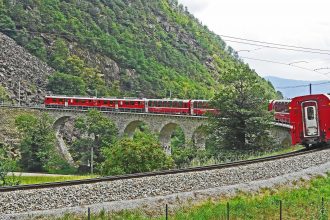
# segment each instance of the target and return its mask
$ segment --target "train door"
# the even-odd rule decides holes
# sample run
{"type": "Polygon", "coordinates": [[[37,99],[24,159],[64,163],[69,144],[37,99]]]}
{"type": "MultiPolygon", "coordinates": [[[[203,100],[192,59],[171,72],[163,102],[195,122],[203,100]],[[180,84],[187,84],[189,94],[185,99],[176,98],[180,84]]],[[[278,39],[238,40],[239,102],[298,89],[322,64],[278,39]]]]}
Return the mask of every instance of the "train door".
{"type": "Polygon", "coordinates": [[[317,102],[315,101],[308,101],[302,103],[303,119],[304,127],[303,125],[304,136],[307,137],[312,137],[319,136],[319,128],[318,109],[317,102]]]}
{"type": "Polygon", "coordinates": [[[192,101],[190,103],[190,114],[193,115],[194,115],[194,103],[196,102],[192,101]]]}
{"type": "Polygon", "coordinates": [[[148,100],[144,99],[145,107],[145,113],[148,113],[149,109],[147,108],[149,108],[148,104],[148,100]]]}
{"type": "Polygon", "coordinates": [[[68,107],[68,99],[64,99],[65,101],[65,107],[68,107]]]}

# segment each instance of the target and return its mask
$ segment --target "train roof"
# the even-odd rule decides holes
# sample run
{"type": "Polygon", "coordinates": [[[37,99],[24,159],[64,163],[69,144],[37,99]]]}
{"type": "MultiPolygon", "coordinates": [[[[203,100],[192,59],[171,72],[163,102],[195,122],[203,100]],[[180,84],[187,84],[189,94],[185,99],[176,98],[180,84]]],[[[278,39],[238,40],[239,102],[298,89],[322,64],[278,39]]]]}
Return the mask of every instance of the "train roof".
{"type": "MultiPolygon", "coordinates": [[[[49,96],[45,96],[45,98],[51,98],[70,99],[85,99],[102,100],[127,101],[180,101],[187,102],[191,101],[187,99],[171,99],[167,98],[161,99],[152,99],[140,98],[126,97],[122,98],[112,97],[95,97],[77,96],[70,96],[52,95],[47,95],[49,96]]],[[[204,101],[202,100],[193,100],[196,101],[204,101]]]]}
{"type": "Polygon", "coordinates": [[[45,96],[45,98],[52,98],[69,99],[88,99],[99,100],[116,101],[143,101],[146,99],[130,98],[125,98],[109,97],[94,97],[78,96],[59,96],[56,95],[52,96],[45,96]]]}
{"type": "Polygon", "coordinates": [[[274,102],[286,102],[287,103],[293,101],[290,99],[285,99],[287,100],[284,99],[282,100],[271,100],[274,102]]]}
{"type": "Polygon", "coordinates": [[[187,102],[191,100],[185,99],[175,99],[165,98],[163,99],[147,99],[145,100],[152,101],[182,101],[187,102]]]}

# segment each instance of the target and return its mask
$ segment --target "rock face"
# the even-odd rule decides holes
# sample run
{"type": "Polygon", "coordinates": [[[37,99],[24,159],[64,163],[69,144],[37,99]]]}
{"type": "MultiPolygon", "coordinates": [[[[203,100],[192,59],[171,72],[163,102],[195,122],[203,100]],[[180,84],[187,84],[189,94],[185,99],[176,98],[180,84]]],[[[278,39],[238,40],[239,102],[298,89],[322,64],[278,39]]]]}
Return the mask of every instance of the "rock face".
{"type": "Polygon", "coordinates": [[[46,87],[49,74],[50,75],[55,71],[48,66],[48,65],[29,53],[23,48],[21,46],[17,45],[15,41],[4,34],[0,33],[0,85],[6,89],[13,103],[18,103],[20,97],[20,103],[23,105],[32,105],[42,103],[43,99],[46,94],[46,87]],[[18,94],[20,89],[20,95],[18,94]]]}

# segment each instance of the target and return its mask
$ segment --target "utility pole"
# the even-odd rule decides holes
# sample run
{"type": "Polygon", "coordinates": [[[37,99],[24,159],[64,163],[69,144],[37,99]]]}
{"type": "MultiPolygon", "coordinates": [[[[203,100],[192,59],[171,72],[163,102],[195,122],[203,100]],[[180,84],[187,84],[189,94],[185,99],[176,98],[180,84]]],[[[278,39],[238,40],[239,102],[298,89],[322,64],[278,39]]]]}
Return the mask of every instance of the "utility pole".
{"type": "Polygon", "coordinates": [[[18,103],[20,107],[20,81],[19,79],[18,86],[19,86],[18,91],[18,103]]]}
{"type": "Polygon", "coordinates": [[[93,176],[93,146],[91,146],[91,173],[93,176]]]}
{"type": "Polygon", "coordinates": [[[311,96],[312,93],[312,84],[310,82],[309,87],[309,92],[311,96]]]}

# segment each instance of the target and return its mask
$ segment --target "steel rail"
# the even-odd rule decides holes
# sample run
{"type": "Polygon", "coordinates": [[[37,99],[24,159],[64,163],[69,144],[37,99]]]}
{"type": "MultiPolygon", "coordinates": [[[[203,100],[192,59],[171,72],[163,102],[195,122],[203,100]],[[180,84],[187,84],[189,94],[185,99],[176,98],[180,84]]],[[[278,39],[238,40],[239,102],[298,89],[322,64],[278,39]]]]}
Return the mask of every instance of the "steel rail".
{"type": "Polygon", "coordinates": [[[282,159],[297,156],[311,153],[323,150],[329,148],[323,147],[324,148],[305,149],[283,154],[247,160],[227,163],[214,165],[195,167],[180,169],[167,170],[150,172],[121,175],[95,178],[79,180],[66,181],[60,182],[56,182],[37,184],[24,185],[12,186],[0,187],[0,192],[5,192],[23,190],[50,188],[69,186],[95,183],[129,179],[135,179],[145,177],[159,176],[183,173],[194,172],[198,172],[205,171],[235,167],[251,164],[269,161],[282,159]]]}

